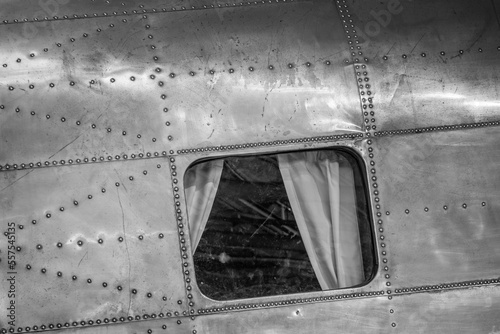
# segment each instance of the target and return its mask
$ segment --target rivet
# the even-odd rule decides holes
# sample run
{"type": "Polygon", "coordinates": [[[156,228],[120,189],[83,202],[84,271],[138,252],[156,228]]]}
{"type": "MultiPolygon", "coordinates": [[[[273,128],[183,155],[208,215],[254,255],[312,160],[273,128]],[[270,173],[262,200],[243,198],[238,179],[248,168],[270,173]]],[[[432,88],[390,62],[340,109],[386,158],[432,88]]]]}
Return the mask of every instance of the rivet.
{"type": "Polygon", "coordinates": [[[118,240],[119,242],[123,242],[123,237],[119,237],[118,240]]]}
{"type": "Polygon", "coordinates": [[[443,56],[446,54],[444,53],[446,52],[442,51],[439,53],[443,56]]]}
{"type": "Polygon", "coordinates": [[[57,274],[58,277],[62,277],[62,272],[58,271],[57,274]]]}
{"type": "Polygon", "coordinates": [[[486,202],[482,202],[482,206],[486,206],[486,202]]]}
{"type": "Polygon", "coordinates": [[[107,287],[108,284],[105,282],[103,282],[102,285],[103,287],[107,287]]]}
{"type": "Polygon", "coordinates": [[[101,244],[103,243],[103,239],[98,239],[98,243],[101,244]]]}
{"type": "Polygon", "coordinates": [[[83,241],[80,240],[77,242],[78,246],[82,246],[83,245],[83,241]]]}
{"type": "Polygon", "coordinates": [[[273,70],[274,68],[274,66],[272,65],[270,65],[268,66],[269,70],[273,70]]]}
{"type": "Polygon", "coordinates": [[[405,55],[404,53],[402,56],[403,59],[406,59],[407,57],[406,53],[405,55]]]}
{"type": "Polygon", "coordinates": [[[230,68],[229,71],[229,73],[234,73],[234,69],[230,68]]]}
{"type": "Polygon", "coordinates": [[[424,209],[425,212],[428,212],[429,210],[428,206],[427,208],[426,206],[424,209]]]}
{"type": "Polygon", "coordinates": [[[465,209],[467,208],[467,204],[465,203],[461,205],[463,206],[462,207],[465,209]]]}
{"type": "Polygon", "coordinates": [[[88,199],[92,199],[93,196],[92,195],[88,195],[88,199]]]}
{"type": "Polygon", "coordinates": [[[87,279],[87,283],[90,284],[92,283],[92,281],[89,277],[89,279],[87,279]]]}

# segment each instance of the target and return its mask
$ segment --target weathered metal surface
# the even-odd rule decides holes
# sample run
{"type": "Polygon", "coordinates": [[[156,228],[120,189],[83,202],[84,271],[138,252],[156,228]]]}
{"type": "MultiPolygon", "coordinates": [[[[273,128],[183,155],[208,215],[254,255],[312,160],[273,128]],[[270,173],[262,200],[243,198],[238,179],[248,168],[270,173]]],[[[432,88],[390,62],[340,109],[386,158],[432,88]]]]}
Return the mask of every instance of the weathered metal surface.
{"type": "Polygon", "coordinates": [[[357,43],[362,46],[363,55],[367,60],[367,72],[374,102],[375,122],[378,130],[389,130],[462,123],[481,122],[499,118],[500,97],[498,89],[500,66],[498,61],[500,42],[498,12],[499,4],[489,0],[475,1],[434,1],[391,0],[372,3],[347,0],[355,26],[357,43]]]}
{"type": "MultiPolygon", "coordinates": [[[[499,249],[497,164],[500,157],[494,141],[499,137],[498,54],[499,46],[498,1],[396,1],[362,2],[351,0],[224,3],[175,1],[163,2],[53,0],[3,3],[0,21],[0,105],[1,227],[8,232],[9,223],[16,222],[16,293],[16,327],[69,326],[68,332],[162,332],[163,322],[144,319],[144,315],[171,315],[166,332],[202,333],[237,332],[324,332],[334,328],[342,332],[498,332],[499,249]],[[362,288],[221,302],[206,299],[197,288],[191,260],[182,179],[185,169],[197,159],[236,154],[257,154],[326,147],[351,147],[364,158],[372,205],[379,270],[374,280],[362,288]],[[91,328],[79,329],[79,321],[93,321],[91,328]],[[465,126],[441,127],[447,124],[477,123],[465,126]],[[115,319],[118,324],[104,325],[104,319],[115,319]]],[[[8,236],[0,238],[1,275],[0,324],[8,328],[8,236]]]]}
{"type": "Polygon", "coordinates": [[[348,56],[348,48],[340,28],[334,5],[328,2],[278,4],[211,10],[190,11],[150,15],[53,21],[49,24],[31,23],[41,27],[33,38],[19,39],[25,24],[0,24],[2,44],[6,46],[1,55],[0,115],[0,137],[10,148],[1,152],[0,165],[56,161],[118,155],[220,145],[230,142],[252,142],[349,132],[359,132],[362,127],[356,88],[352,78],[352,66],[342,64],[348,56]]]}
{"type": "Polygon", "coordinates": [[[15,307],[15,325],[20,327],[70,323],[83,321],[96,323],[105,319],[152,316],[161,313],[172,316],[182,314],[186,307],[179,251],[179,241],[173,205],[165,203],[172,195],[172,191],[167,160],[148,160],[39,169],[3,173],[1,183],[1,220],[2,232],[9,232],[0,241],[2,258],[0,264],[2,272],[1,327],[9,327],[6,320],[6,310],[12,303],[15,307]],[[6,257],[14,253],[15,267],[11,265],[6,257]],[[11,248],[16,248],[12,253],[7,251],[11,248]]]}
{"type": "Polygon", "coordinates": [[[423,293],[393,297],[391,311],[390,327],[394,332],[401,333],[497,333],[500,329],[500,320],[498,316],[500,309],[499,297],[500,289],[496,286],[448,291],[441,293],[423,293]]]}
{"type": "Polygon", "coordinates": [[[498,216],[500,195],[498,191],[500,180],[497,175],[500,158],[498,143],[500,132],[498,128],[470,130],[378,138],[374,140],[377,180],[382,206],[382,224],[386,232],[393,287],[407,287],[492,278],[499,278],[500,255],[500,226],[498,216]]]}
{"type": "Polygon", "coordinates": [[[360,300],[345,300],[337,302],[300,305],[294,305],[278,308],[262,310],[248,310],[244,312],[226,313],[197,317],[194,323],[194,327],[198,333],[264,333],[268,334],[287,333],[317,333],[337,331],[343,333],[378,332],[386,332],[390,326],[390,301],[385,297],[379,297],[360,300]]]}

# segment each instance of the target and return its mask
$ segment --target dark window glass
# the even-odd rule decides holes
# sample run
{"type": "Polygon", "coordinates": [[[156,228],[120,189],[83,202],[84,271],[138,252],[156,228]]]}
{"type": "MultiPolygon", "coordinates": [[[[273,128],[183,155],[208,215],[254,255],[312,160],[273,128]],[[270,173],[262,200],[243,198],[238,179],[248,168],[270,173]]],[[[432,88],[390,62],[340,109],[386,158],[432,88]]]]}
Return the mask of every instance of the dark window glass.
{"type": "MultiPolygon", "coordinates": [[[[214,196],[206,224],[195,243],[194,260],[197,282],[202,294],[217,300],[225,300],[326,290],[365,284],[373,276],[375,265],[371,228],[369,222],[366,191],[358,161],[349,153],[337,150],[305,152],[298,152],[286,155],[237,156],[224,158],[219,164],[218,186],[209,185],[214,196]],[[331,232],[328,225],[316,225],[317,214],[330,217],[340,225],[345,216],[349,218],[348,233],[358,235],[354,242],[347,241],[351,236],[331,242],[333,244],[346,243],[347,255],[339,259],[339,255],[343,250],[332,251],[331,263],[323,257],[323,252],[330,254],[327,244],[322,251],[317,244],[325,244],[319,239],[325,234],[332,234],[331,240],[335,240],[335,232],[331,232]],[[344,269],[335,269],[330,273],[327,267],[340,267],[356,271],[355,277],[342,278],[344,269]],[[349,191],[351,200],[338,201],[338,197],[349,191]],[[324,204],[315,203],[314,196],[327,197],[324,204]],[[292,162],[298,165],[297,170],[284,171],[285,166],[291,166],[292,162]],[[344,207],[344,201],[353,208],[350,214],[344,207]],[[353,255],[358,263],[353,266],[350,259],[353,255]],[[329,273],[335,277],[333,281],[327,277],[329,273]],[[315,177],[314,181],[308,182],[308,177],[315,177]],[[349,182],[342,181],[347,174],[349,182]],[[296,219],[294,212],[298,210],[299,214],[296,219]],[[295,182],[295,190],[290,189],[295,182]]],[[[213,161],[207,161],[191,166],[187,173],[192,175],[196,168],[210,171],[213,161]]],[[[204,199],[191,205],[206,205],[208,197],[205,193],[204,199]]],[[[202,226],[190,221],[190,230],[202,226]]],[[[334,231],[343,227],[334,227],[334,231]]]]}

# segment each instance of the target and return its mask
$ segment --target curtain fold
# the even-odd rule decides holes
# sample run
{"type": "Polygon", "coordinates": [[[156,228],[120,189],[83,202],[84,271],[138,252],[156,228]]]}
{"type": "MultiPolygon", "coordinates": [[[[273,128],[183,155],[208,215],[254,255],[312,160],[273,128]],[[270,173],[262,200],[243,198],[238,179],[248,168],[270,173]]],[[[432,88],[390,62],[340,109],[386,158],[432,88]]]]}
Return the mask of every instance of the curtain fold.
{"type": "Polygon", "coordinates": [[[304,151],[277,155],[280,169],[291,206],[307,252],[316,275],[322,289],[326,290],[354,286],[363,282],[364,277],[359,231],[356,210],[355,187],[352,168],[345,158],[331,151],[304,151]]]}
{"type": "Polygon", "coordinates": [[[219,185],[224,163],[224,159],[218,159],[197,164],[189,168],[186,173],[184,178],[185,186],[185,194],[186,198],[190,237],[193,255],[197,247],[207,223],[219,185]]]}

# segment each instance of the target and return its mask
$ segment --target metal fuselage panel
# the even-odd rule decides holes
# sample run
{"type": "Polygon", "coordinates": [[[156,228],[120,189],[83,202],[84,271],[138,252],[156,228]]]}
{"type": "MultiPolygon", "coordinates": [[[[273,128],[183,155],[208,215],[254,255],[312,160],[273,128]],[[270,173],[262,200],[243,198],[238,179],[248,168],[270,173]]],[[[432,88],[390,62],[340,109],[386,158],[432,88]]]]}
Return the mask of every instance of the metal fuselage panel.
{"type": "Polygon", "coordinates": [[[0,329],[121,333],[177,332],[182,333],[294,333],[336,331],[344,333],[384,332],[424,333],[493,332],[500,330],[499,312],[500,246],[498,151],[500,112],[498,84],[500,39],[497,1],[326,1],[216,2],[204,1],[47,1],[4,2],[0,18],[0,225],[5,235],[0,241],[0,329]],[[338,290],[220,302],[205,297],[198,289],[192,261],[183,180],[186,169],[197,160],[233,155],[260,154],[342,146],[355,152],[364,163],[371,205],[378,269],[372,281],[361,287],[338,290]]]}

